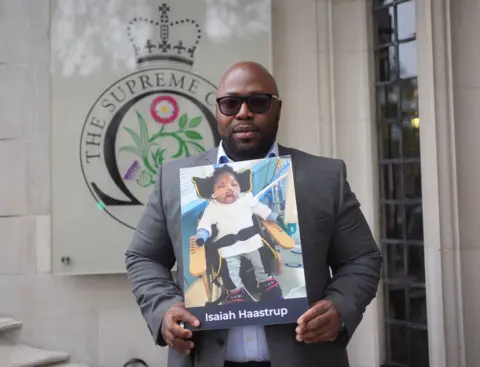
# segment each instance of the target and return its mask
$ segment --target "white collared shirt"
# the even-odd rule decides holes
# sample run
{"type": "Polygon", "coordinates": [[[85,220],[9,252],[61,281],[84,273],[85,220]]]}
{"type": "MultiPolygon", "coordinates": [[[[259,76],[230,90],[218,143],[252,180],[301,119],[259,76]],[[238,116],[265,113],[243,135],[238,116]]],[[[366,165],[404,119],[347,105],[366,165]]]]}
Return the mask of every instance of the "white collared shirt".
{"type": "MultiPolygon", "coordinates": [[[[233,362],[264,361],[268,361],[270,360],[267,342],[265,332],[263,326],[247,326],[243,327],[237,327],[229,329],[226,350],[225,360],[233,362]]],[[[218,150],[217,163],[227,163],[232,161],[227,155],[221,142],[218,150]]],[[[276,141],[272,146],[266,157],[270,157],[279,156],[278,145],[276,141]]]]}

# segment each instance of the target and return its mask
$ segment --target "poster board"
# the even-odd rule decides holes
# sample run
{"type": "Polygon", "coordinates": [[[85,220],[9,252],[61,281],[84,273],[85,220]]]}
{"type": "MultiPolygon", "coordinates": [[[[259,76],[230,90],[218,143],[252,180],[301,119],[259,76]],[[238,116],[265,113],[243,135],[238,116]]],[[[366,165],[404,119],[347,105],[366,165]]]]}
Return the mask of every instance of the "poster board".
{"type": "Polygon", "coordinates": [[[237,326],[294,323],[308,309],[302,255],[298,222],[285,222],[290,218],[295,218],[296,207],[292,165],[290,157],[282,157],[207,166],[184,168],[180,170],[181,186],[190,185],[191,191],[197,193],[181,201],[184,292],[185,306],[200,322],[200,329],[228,328],[237,326]]]}
{"type": "Polygon", "coordinates": [[[246,60],[257,61],[271,70],[271,21],[269,0],[247,0],[235,3],[212,0],[116,1],[97,0],[77,1],[51,0],[51,110],[52,236],[52,256],[53,272],[59,274],[125,273],[124,255],[154,184],[156,169],[167,161],[197,154],[218,144],[219,139],[215,126],[215,92],[222,73],[235,62],[246,60]]]}

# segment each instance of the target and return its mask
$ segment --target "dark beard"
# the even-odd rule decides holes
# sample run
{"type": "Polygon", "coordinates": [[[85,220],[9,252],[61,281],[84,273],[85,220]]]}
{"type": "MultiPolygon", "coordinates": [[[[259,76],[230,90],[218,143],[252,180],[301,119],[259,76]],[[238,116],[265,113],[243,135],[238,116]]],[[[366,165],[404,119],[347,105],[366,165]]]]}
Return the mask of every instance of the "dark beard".
{"type": "Polygon", "coordinates": [[[222,137],[222,142],[223,148],[227,154],[229,158],[235,161],[241,161],[259,159],[265,158],[275,141],[276,137],[275,135],[271,136],[263,136],[260,143],[257,147],[243,148],[238,146],[235,141],[231,136],[226,137],[222,137]]]}

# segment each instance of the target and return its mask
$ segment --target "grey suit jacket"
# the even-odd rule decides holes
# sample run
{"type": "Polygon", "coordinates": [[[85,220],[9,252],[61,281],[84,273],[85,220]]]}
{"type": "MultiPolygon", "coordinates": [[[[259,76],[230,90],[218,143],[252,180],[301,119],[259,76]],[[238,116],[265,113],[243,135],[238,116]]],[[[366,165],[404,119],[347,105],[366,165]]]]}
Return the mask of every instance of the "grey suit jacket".
{"type": "MultiPolygon", "coordinates": [[[[300,343],[295,340],[295,324],[265,326],[272,367],[316,366],[323,367],[349,367],[346,345],[360,322],[366,307],[376,295],[381,270],[382,258],[358,203],[347,182],[345,164],[341,160],[317,157],[298,150],[279,146],[280,156],[290,155],[292,159],[308,298],[311,303],[324,299],[331,300],[340,313],[347,332],[347,337],[334,342],[312,344],[300,343]],[[333,278],[330,277],[329,266],[332,270],[333,278]]],[[[183,301],[183,268],[181,242],[181,222],[179,168],[212,164],[216,163],[218,148],[193,157],[169,162],[159,170],[156,184],[126,255],[126,267],[135,297],[154,340],[159,346],[166,346],[160,331],[163,317],[171,305],[183,301]],[[174,280],[171,270],[177,261],[178,271],[174,280]]],[[[224,362],[227,330],[194,332],[195,349],[190,356],[182,355],[169,347],[168,367],[222,367],[224,362]]]]}

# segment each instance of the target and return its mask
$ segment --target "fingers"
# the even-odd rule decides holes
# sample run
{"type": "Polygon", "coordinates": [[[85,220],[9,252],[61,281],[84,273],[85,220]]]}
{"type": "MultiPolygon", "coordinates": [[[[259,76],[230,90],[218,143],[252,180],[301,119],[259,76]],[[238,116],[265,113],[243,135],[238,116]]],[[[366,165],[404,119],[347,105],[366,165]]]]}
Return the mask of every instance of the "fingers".
{"type": "Polygon", "coordinates": [[[303,335],[303,336],[302,340],[298,340],[304,342],[308,344],[324,342],[332,342],[336,340],[337,334],[331,330],[329,330],[325,332],[317,335],[313,332],[303,335]]]}
{"type": "Polygon", "coordinates": [[[298,319],[297,323],[300,325],[306,324],[307,323],[318,316],[324,313],[329,309],[331,305],[330,301],[323,300],[318,302],[314,305],[308,310],[298,319]]]}
{"type": "Polygon", "coordinates": [[[326,342],[335,340],[337,333],[337,329],[333,318],[328,318],[326,322],[327,323],[323,323],[322,327],[306,330],[299,330],[300,327],[297,328],[297,335],[296,337],[297,341],[309,343],[326,342]]]}
{"type": "Polygon", "coordinates": [[[174,337],[185,339],[189,339],[192,337],[192,333],[189,329],[184,328],[177,323],[173,322],[169,325],[168,330],[173,336],[174,337]]]}
{"type": "Polygon", "coordinates": [[[179,352],[185,354],[189,354],[194,347],[194,343],[186,339],[190,339],[192,335],[191,331],[183,328],[179,325],[174,322],[172,322],[165,331],[164,336],[165,341],[167,345],[175,349],[179,352]]]}
{"type": "Polygon", "coordinates": [[[323,328],[325,326],[330,323],[335,315],[333,311],[329,310],[326,311],[326,312],[305,323],[298,326],[297,329],[298,329],[300,333],[305,333],[309,331],[316,330],[323,328]]]}
{"type": "Polygon", "coordinates": [[[192,315],[184,308],[176,307],[175,309],[171,309],[174,320],[179,321],[183,321],[194,327],[198,327],[200,324],[199,320],[192,315]]]}
{"type": "Polygon", "coordinates": [[[185,354],[189,354],[194,347],[194,343],[193,342],[180,337],[176,337],[174,334],[167,330],[166,335],[166,342],[168,346],[175,349],[179,352],[185,354]]]}
{"type": "Polygon", "coordinates": [[[297,335],[296,336],[297,341],[306,343],[329,342],[334,341],[339,333],[341,321],[338,312],[331,302],[327,301],[320,301],[304,314],[299,320],[296,330],[297,335]]]}
{"type": "Polygon", "coordinates": [[[192,338],[192,331],[189,330],[180,325],[180,322],[184,322],[194,327],[198,327],[200,324],[199,320],[197,319],[186,310],[183,305],[177,305],[170,308],[165,315],[162,325],[162,334],[167,345],[175,349],[180,353],[189,354],[194,347],[194,343],[188,339],[192,338]]]}

